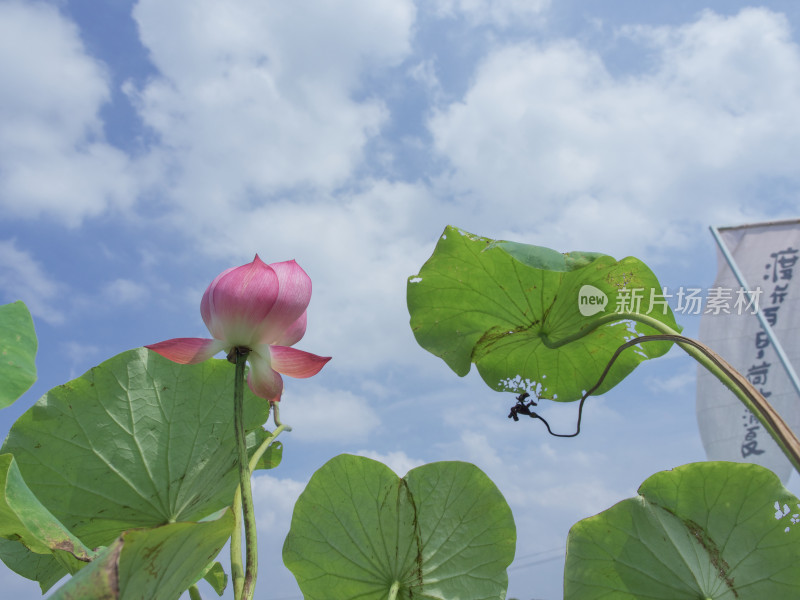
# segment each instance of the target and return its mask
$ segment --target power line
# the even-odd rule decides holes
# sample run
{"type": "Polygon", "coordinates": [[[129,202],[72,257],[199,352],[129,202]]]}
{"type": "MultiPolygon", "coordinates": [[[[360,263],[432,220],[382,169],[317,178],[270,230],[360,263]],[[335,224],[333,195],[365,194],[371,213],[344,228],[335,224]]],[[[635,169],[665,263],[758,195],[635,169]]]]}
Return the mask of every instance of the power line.
{"type": "Polygon", "coordinates": [[[509,567],[508,571],[515,571],[560,559],[563,560],[566,547],[562,546],[540,551],[539,551],[516,557],[515,562],[509,567]],[[549,555],[554,553],[558,553],[553,556],[547,556],[543,558],[537,558],[545,555],[549,555]]]}

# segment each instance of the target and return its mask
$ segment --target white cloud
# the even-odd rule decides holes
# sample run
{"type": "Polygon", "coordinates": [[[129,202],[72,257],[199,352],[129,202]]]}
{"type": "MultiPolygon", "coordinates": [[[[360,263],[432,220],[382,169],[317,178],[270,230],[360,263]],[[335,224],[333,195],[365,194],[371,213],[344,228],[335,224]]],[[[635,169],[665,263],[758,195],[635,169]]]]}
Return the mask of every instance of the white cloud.
{"type": "Polygon", "coordinates": [[[408,69],[408,76],[414,81],[419,82],[433,100],[434,105],[439,104],[444,96],[444,93],[436,71],[436,63],[434,59],[429,58],[419,62],[408,69]]]}
{"type": "Polygon", "coordinates": [[[433,4],[438,16],[449,17],[462,15],[473,24],[491,24],[502,27],[518,24],[521,22],[528,23],[540,18],[550,5],[550,0],[436,0],[433,4]]]}
{"type": "Polygon", "coordinates": [[[294,394],[288,386],[281,403],[281,421],[292,427],[291,438],[305,442],[322,443],[334,441],[345,441],[352,442],[365,440],[380,424],[380,419],[367,400],[346,390],[328,390],[312,385],[305,385],[301,394],[294,394]]]}
{"type": "MultiPolygon", "coordinates": [[[[795,163],[800,129],[795,110],[800,100],[800,56],[783,17],[763,9],[750,9],[728,19],[707,12],[694,23],[681,27],[635,28],[624,32],[656,52],[649,72],[612,76],[600,56],[574,41],[514,44],[495,50],[481,63],[465,96],[435,114],[429,123],[436,148],[453,166],[447,186],[461,196],[463,205],[479,207],[474,222],[512,232],[529,231],[544,243],[564,250],[590,249],[625,255],[650,246],[669,250],[684,247],[710,223],[725,224],[764,215],[754,199],[772,180],[799,181],[795,163]]],[[[782,210],[795,210],[795,202],[788,201],[782,210]]]]}
{"type": "Polygon", "coordinates": [[[33,258],[28,252],[18,249],[14,240],[0,240],[0,290],[2,290],[2,301],[9,302],[20,300],[24,302],[35,319],[41,319],[49,323],[54,324],[63,322],[65,317],[63,311],[55,306],[56,299],[65,295],[63,285],[47,275],[40,263],[33,258]]]}
{"type": "Polygon", "coordinates": [[[468,429],[461,432],[458,441],[446,445],[445,454],[474,464],[490,477],[520,519],[527,513],[541,514],[545,510],[556,509],[559,515],[556,520],[572,519],[597,513],[625,497],[624,488],[617,474],[605,482],[592,474],[607,464],[607,455],[595,449],[591,454],[582,449],[582,442],[563,443],[558,450],[554,449],[542,429],[522,426],[511,429],[505,426],[505,433],[487,434],[468,429]],[[517,456],[512,458],[516,448],[517,456]]]}
{"type": "Polygon", "coordinates": [[[486,471],[499,470],[504,467],[503,461],[489,439],[485,434],[469,430],[461,432],[460,443],[462,447],[461,453],[466,459],[475,464],[480,468],[486,471]]]}
{"type": "Polygon", "coordinates": [[[600,478],[591,476],[580,479],[562,477],[558,474],[549,473],[554,475],[547,485],[540,485],[530,490],[526,503],[529,508],[566,510],[573,510],[578,514],[590,516],[605,510],[625,498],[618,489],[611,488],[608,483],[600,478]]]}
{"type": "Polygon", "coordinates": [[[692,363],[667,377],[652,377],[648,379],[647,385],[652,391],[673,393],[680,392],[694,392],[693,387],[697,381],[697,372],[698,368],[697,364],[692,361],[692,363]]]}
{"type": "Polygon", "coordinates": [[[85,344],[74,341],[66,341],[61,344],[62,357],[70,364],[69,378],[74,379],[83,375],[86,369],[86,365],[96,364],[102,360],[101,350],[98,346],[90,344],[85,344]]]}
{"type": "Polygon", "coordinates": [[[116,304],[137,304],[143,302],[149,295],[148,287],[131,280],[122,278],[118,278],[104,286],[103,291],[103,296],[110,302],[116,304]]]}
{"type": "Polygon", "coordinates": [[[387,453],[382,453],[370,450],[360,450],[355,454],[362,456],[378,461],[388,466],[399,476],[403,477],[411,470],[424,464],[424,461],[410,457],[403,451],[391,451],[387,453]]]}
{"type": "Polygon", "coordinates": [[[296,186],[312,189],[328,189],[347,180],[362,160],[365,143],[376,133],[388,114],[381,100],[357,96],[362,92],[360,78],[371,70],[396,65],[408,54],[415,6],[407,0],[349,0],[345,2],[236,0],[222,4],[209,0],[162,3],[152,0],[141,0],[133,10],[143,39],[161,76],[147,83],[141,91],[127,86],[145,122],[160,136],[161,146],[151,157],[168,175],[169,193],[189,215],[190,222],[212,227],[221,212],[249,213],[277,191],[296,186]]]}
{"type": "Polygon", "coordinates": [[[0,125],[0,206],[9,214],[25,217],[36,217],[43,214],[59,218],[68,225],[78,225],[84,217],[102,213],[110,206],[128,206],[134,198],[135,187],[126,155],[104,142],[99,110],[111,98],[105,68],[86,53],[76,27],[58,13],[55,7],[44,3],[0,2],[0,125]]]}
{"type": "Polygon", "coordinates": [[[252,494],[254,503],[257,507],[256,514],[258,528],[266,534],[272,535],[278,533],[282,533],[281,540],[286,535],[293,510],[298,497],[306,487],[306,483],[297,481],[287,478],[281,479],[266,473],[258,472],[254,476],[252,482],[252,494]]]}
{"type": "MultiPolygon", "coordinates": [[[[258,533],[259,567],[259,582],[256,590],[269,589],[272,597],[291,598],[303,598],[293,576],[283,564],[281,559],[283,543],[289,531],[294,506],[299,496],[305,488],[306,483],[289,478],[280,478],[267,473],[257,472],[252,479],[252,490],[258,533]]],[[[233,598],[230,584],[226,591],[225,598],[233,598]]],[[[226,562],[230,552],[226,550],[219,558],[226,562]]],[[[209,590],[209,597],[213,593],[209,590]]]]}

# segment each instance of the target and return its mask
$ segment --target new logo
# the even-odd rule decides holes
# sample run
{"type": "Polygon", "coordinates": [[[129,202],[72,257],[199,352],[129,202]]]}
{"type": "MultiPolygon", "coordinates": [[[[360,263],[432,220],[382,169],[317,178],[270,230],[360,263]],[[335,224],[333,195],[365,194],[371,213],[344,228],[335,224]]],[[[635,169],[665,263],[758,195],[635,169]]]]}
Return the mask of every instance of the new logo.
{"type": "Polygon", "coordinates": [[[579,295],[579,310],[583,316],[591,316],[604,310],[608,302],[606,294],[601,290],[591,285],[584,285],[580,288],[579,295]]]}

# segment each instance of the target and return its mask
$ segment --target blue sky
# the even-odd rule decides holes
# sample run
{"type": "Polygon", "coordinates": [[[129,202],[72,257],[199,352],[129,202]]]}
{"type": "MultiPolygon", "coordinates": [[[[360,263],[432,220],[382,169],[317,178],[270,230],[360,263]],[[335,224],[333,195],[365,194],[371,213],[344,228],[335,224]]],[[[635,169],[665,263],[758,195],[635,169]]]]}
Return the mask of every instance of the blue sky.
{"type": "MultiPolygon", "coordinates": [[[[560,599],[563,550],[569,525],[631,495],[650,473],[704,458],[694,414],[695,367],[678,352],[639,368],[624,384],[586,405],[584,431],[576,440],[551,439],[537,423],[507,420],[510,398],[491,392],[474,372],[461,380],[413,341],[405,303],[406,278],[418,272],[447,223],[487,237],[644,259],[667,287],[709,287],[714,280],[716,255],[707,227],[797,217],[800,143],[800,9],[795,1],[764,1],[758,9],[740,1],[413,0],[177,0],[0,1],[0,302],[24,299],[34,315],[39,339],[39,380],[23,399],[0,414],[0,434],[43,393],[123,350],[174,337],[207,336],[199,312],[200,295],[216,273],[260,255],[267,263],[295,258],[314,280],[308,331],[298,348],[334,358],[313,380],[288,380],[281,414],[295,429],[284,437],[285,457],[280,469],[255,477],[263,565],[258,598],[277,600],[302,597],[279,557],[294,500],[313,471],[339,452],[356,452],[384,460],[399,472],[427,461],[473,461],[493,478],[515,511],[519,537],[516,563],[510,568],[510,597],[560,599]]],[[[39,598],[38,585],[18,578],[0,564],[0,588],[17,599],[39,598]]],[[[562,430],[572,427],[576,406],[556,405],[543,410],[562,430]]],[[[677,314],[689,334],[697,333],[697,317],[677,314]]]]}

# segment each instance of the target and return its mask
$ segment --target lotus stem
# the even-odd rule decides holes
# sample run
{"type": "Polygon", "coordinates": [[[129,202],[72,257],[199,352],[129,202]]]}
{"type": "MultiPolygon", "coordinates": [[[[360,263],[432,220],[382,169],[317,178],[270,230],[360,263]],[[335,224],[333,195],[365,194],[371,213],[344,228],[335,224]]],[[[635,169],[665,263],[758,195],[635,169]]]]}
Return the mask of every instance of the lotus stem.
{"type": "MultiPolygon", "coordinates": [[[[237,593],[237,584],[234,580],[234,589],[237,600],[252,600],[254,594],[257,577],[257,533],[251,487],[251,481],[244,424],[244,385],[246,360],[250,350],[246,348],[235,348],[234,352],[236,369],[235,373],[234,396],[234,424],[238,454],[239,475],[240,483],[239,487],[241,502],[241,520],[238,525],[244,524],[245,538],[245,569],[243,579],[240,579],[241,593],[237,593]]],[[[241,546],[239,550],[241,558],[241,546]]]]}

